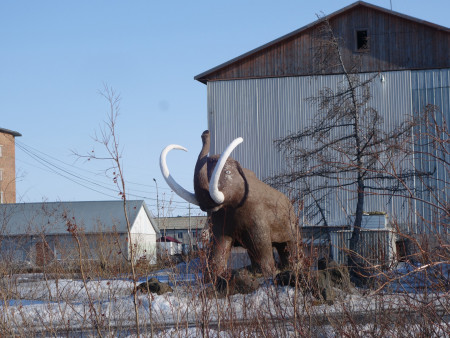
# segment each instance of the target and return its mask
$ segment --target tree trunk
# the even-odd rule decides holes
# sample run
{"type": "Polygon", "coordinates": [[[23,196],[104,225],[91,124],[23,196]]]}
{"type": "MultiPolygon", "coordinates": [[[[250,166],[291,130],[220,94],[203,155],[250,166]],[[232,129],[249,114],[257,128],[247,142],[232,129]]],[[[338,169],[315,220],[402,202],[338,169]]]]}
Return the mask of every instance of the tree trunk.
{"type": "Polygon", "coordinates": [[[353,227],[352,235],[349,242],[349,247],[350,251],[348,255],[348,266],[351,279],[356,285],[361,285],[365,284],[364,261],[360,255],[360,238],[364,204],[365,187],[363,178],[362,178],[360,172],[358,175],[357,188],[358,186],[357,197],[357,202],[353,227]]]}

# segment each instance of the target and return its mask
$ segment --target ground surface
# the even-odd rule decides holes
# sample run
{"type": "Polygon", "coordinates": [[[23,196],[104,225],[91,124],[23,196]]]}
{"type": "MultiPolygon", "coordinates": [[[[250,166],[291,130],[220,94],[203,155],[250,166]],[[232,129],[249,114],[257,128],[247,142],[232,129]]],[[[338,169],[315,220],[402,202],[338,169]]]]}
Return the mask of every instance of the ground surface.
{"type": "MultiPolygon", "coordinates": [[[[370,313],[379,328],[383,321],[392,321],[388,326],[396,325],[395,322],[412,320],[405,314],[424,308],[442,309],[435,316],[442,319],[439,325],[450,330],[445,314],[450,304],[447,292],[429,290],[424,292],[427,286],[419,277],[415,285],[406,267],[397,270],[404,274],[392,281],[390,289],[380,290],[358,290],[353,294],[339,293],[337,299],[332,304],[322,302],[291,287],[275,287],[271,281],[262,282],[262,287],[250,294],[216,298],[214,293],[201,291],[211,287],[200,282],[202,276],[186,267],[176,271],[165,270],[156,275],[159,280],[171,284],[174,291],[162,295],[139,293],[137,297],[138,320],[142,332],[151,335],[152,330],[162,335],[183,330],[183,336],[188,336],[199,330],[212,330],[216,332],[231,330],[276,331],[278,336],[288,336],[295,330],[300,330],[295,324],[302,318],[302,328],[311,330],[315,326],[315,336],[332,336],[346,325],[354,325],[360,329],[367,328],[367,320],[356,315],[370,313]],[[311,325],[303,323],[306,317],[311,321],[311,325]],[[349,318],[359,318],[352,324],[349,318]]],[[[127,279],[91,280],[87,281],[68,279],[45,279],[42,274],[6,276],[1,280],[3,297],[0,309],[0,326],[4,332],[26,335],[37,332],[56,333],[96,332],[96,328],[118,335],[132,335],[136,326],[136,320],[132,281],[127,279]]],[[[374,330],[372,325],[368,330],[374,330]]]]}

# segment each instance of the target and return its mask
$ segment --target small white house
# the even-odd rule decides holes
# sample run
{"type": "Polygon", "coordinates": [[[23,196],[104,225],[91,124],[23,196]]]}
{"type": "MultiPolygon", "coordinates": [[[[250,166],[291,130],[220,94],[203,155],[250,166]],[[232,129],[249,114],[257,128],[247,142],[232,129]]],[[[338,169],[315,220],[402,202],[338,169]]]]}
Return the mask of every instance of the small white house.
{"type": "Polygon", "coordinates": [[[7,204],[0,205],[0,259],[35,265],[44,265],[54,260],[67,261],[78,259],[81,252],[83,259],[98,260],[102,262],[131,261],[131,249],[136,260],[145,258],[150,264],[156,264],[156,240],[159,235],[159,230],[143,200],[126,201],[126,207],[129,229],[128,229],[123,200],[112,201],[54,202],[7,204]]]}

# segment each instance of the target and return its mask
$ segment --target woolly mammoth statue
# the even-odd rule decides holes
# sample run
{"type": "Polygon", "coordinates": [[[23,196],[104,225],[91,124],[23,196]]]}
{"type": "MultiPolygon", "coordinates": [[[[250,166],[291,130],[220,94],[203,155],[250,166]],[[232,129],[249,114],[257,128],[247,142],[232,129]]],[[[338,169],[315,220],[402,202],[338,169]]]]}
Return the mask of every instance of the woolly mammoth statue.
{"type": "Polygon", "coordinates": [[[189,192],[180,186],[171,176],[166,163],[166,156],[171,149],[178,149],[187,151],[184,147],[177,145],[169,145],[162,152],[160,158],[161,171],[168,185],[182,198],[208,212],[212,226],[212,251],[208,259],[213,272],[218,275],[222,275],[226,271],[228,258],[233,245],[242,246],[247,250],[252,263],[253,268],[262,270],[264,274],[272,276],[275,271],[275,267],[273,255],[273,247],[277,248],[281,264],[287,266],[289,259],[289,248],[293,243],[295,236],[296,217],[291,203],[285,195],[259,180],[253,172],[240,166],[238,162],[229,157],[234,148],[243,141],[242,137],[235,139],[221,155],[208,156],[210,145],[210,131],[204,131],[201,137],[203,145],[196,164],[194,174],[194,188],[195,194],[189,192]]]}

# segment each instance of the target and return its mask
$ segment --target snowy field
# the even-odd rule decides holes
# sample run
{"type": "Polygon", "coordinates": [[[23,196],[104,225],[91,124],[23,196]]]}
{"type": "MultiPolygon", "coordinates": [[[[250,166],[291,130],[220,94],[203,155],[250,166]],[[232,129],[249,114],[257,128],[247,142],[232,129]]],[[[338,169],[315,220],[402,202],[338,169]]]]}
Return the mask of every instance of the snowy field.
{"type": "MultiPolygon", "coordinates": [[[[124,279],[95,280],[47,279],[41,274],[16,275],[2,279],[3,299],[0,309],[0,324],[3,332],[24,336],[33,336],[42,333],[49,336],[86,335],[132,336],[136,334],[136,309],[141,333],[145,336],[218,336],[250,336],[259,337],[262,331],[268,336],[285,337],[296,335],[326,337],[342,336],[344,331],[348,333],[357,332],[373,335],[403,336],[402,331],[409,334],[405,336],[445,336],[450,330],[448,321],[449,297],[448,290],[435,290],[431,287],[438,281],[433,280],[431,270],[426,268],[413,270],[411,266],[402,265],[391,276],[389,287],[381,290],[357,290],[352,294],[340,293],[333,304],[320,302],[309,294],[305,294],[291,287],[276,287],[270,281],[265,283],[256,291],[250,294],[218,298],[209,286],[202,284],[196,273],[169,273],[168,269],[159,273],[158,278],[171,284],[174,291],[162,295],[138,293],[136,308],[134,302],[132,281],[124,279]],[[432,323],[436,325],[431,332],[429,327],[432,323]]],[[[448,284],[449,264],[437,267],[446,279],[439,282],[448,284]]]]}

